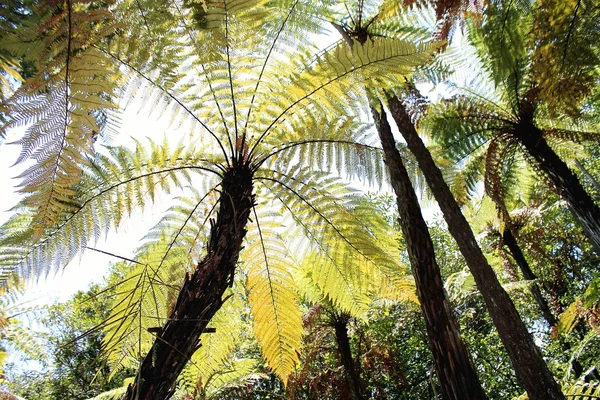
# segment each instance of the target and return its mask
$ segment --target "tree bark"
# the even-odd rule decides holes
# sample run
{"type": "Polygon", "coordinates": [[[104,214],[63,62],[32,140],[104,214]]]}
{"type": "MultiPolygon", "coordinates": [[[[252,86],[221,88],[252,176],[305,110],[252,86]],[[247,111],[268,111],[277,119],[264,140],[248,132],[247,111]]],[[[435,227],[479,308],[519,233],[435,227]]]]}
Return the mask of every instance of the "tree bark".
{"type": "Polygon", "coordinates": [[[516,128],[513,133],[529,154],[533,157],[541,171],[545,173],[558,195],[569,203],[571,210],[577,219],[596,250],[600,250],[600,209],[583,187],[576,176],[547,143],[541,130],[531,123],[520,123],[516,128]]]}
{"type": "Polygon", "coordinates": [[[430,188],[443,213],[450,232],[455,239],[482,295],[501,339],[513,364],[517,377],[527,392],[531,400],[565,400],[558,383],[554,379],[519,315],[512,301],[500,284],[493,270],[487,261],[476,240],[471,228],[442,176],[431,155],[419,136],[402,102],[395,96],[387,96],[391,113],[410,150],[416,158],[430,188]]]}
{"type": "Polygon", "coordinates": [[[177,379],[185,365],[200,345],[200,336],[206,328],[210,320],[223,304],[222,296],[232,281],[242,244],[250,211],[254,204],[252,178],[252,172],[246,165],[229,168],[223,177],[219,202],[219,209],[216,220],[211,220],[211,230],[206,256],[198,265],[195,271],[187,276],[175,304],[167,321],[157,334],[151,349],[142,362],[133,384],[128,387],[124,400],[160,400],[169,399],[175,391],[177,379]]]}
{"type": "Polygon", "coordinates": [[[417,289],[417,293],[425,319],[430,347],[434,359],[443,399],[487,399],[471,362],[467,349],[461,338],[459,330],[444,290],[443,283],[438,264],[435,259],[433,244],[426,224],[422,216],[419,203],[399,153],[384,110],[379,111],[371,104],[371,109],[380,138],[391,179],[391,183],[396,195],[400,223],[406,244],[417,289]]]}
{"type": "Polygon", "coordinates": [[[341,360],[344,370],[344,375],[353,400],[361,400],[363,399],[359,374],[355,366],[351,351],[347,327],[349,317],[346,315],[337,316],[336,314],[334,322],[335,335],[341,360]]]}
{"type": "MultiPolygon", "coordinates": [[[[519,267],[525,280],[529,280],[536,281],[537,277],[530,267],[515,237],[509,228],[505,228],[502,237],[503,242],[507,247],[512,257],[519,267]]],[[[544,318],[551,327],[556,325],[557,321],[553,313],[552,313],[546,300],[543,296],[537,283],[533,282],[530,287],[530,290],[544,318]]]]}

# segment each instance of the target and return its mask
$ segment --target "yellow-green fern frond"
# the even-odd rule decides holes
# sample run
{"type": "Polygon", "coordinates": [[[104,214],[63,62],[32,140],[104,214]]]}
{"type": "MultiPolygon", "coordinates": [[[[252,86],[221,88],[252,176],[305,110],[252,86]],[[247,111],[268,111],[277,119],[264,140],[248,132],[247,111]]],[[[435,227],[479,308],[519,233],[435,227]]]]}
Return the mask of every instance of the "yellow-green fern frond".
{"type": "Polygon", "coordinates": [[[302,331],[302,315],[299,309],[297,287],[290,270],[294,267],[294,261],[290,256],[278,230],[280,227],[267,217],[255,214],[255,223],[251,226],[249,235],[254,238],[243,251],[241,256],[244,260],[244,268],[247,278],[246,285],[254,326],[254,331],[263,355],[276,375],[286,384],[289,375],[295,368],[298,361],[298,352],[301,347],[302,331]]]}
{"type": "MultiPolygon", "coordinates": [[[[136,266],[118,286],[118,294],[113,303],[113,309],[109,318],[105,324],[106,328],[105,345],[107,357],[116,370],[125,367],[134,365],[145,353],[154,339],[153,332],[164,324],[183,278],[185,274],[191,272],[206,240],[210,229],[208,221],[214,211],[211,205],[217,195],[213,189],[209,188],[203,193],[192,190],[193,195],[177,199],[174,205],[166,212],[165,216],[144,238],[145,242],[138,250],[135,258],[136,266]]],[[[216,344],[211,352],[211,357],[202,358],[203,350],[199,354],[198,363],[202,364],[201,370],[210,372],[215,363],[221,362],[221,356],[215,352],[216,344]]],[[[235,324],[235,320],[228,320],[225,316],[231,307],[240,308],[239,301],[227,302],[214,324],[219,325],[218,321],[235,324]]],[[[216,338],[221,338],[221,334],[228,335],[234,326],[229,326],[219,330],[216,338]]],[[[220,344],[225,352],[229,349],[224,341],[220,344]]],[[[213,338],[208,336],[205,342],[212,343],[213,338]]]]}
{"type": "Polygon", "coordinates": [[[71,197],[67,198],[69,211],[37,241],[30,222],[34,217],[34,210],[28,207],[21,207],[24,211],[6,223],[4,227],[7,231],[2,235],[0,242],[4,250],[2,255],[5,268],[15,269],[26,278],[32,274],[40,275],[64,266],[89,244],[96,241],[112,227],[117,227],[123,218],[130,214],[134,209],[143,209],[148,200],[152,200],[156,192],[168,192],[172,186],[180,186],[194,175],[217,175],[218,171],[213,171],[213,162],[203,157],[197,149],[178,147],[172,150],[167,144],[160,145],[151,142],[150,151],[139,145],[135,152],[120,147],[108,149],[108,155],[98,155],[84,171],[79,184],[71,197]]]}
{"type": "Polygon", "coordinates": [[[30,29],[20,29],[11,36],[14,43],[14,51],[23,52],[26,57],[37,56],[35,63],[37,72],[20,85],[16,91],[5,101],[4,112],[8,115],[7,122],[0,129],[3,133],[17,126],[28,126],[25,135],[15,142],[21,146],[21,153],[16,163],[33,160],[35,165],[27,169],[20,175],[22,192],[28,194],[25,204],[36,211],[32,220],[34,237],[39,239],[69,211],[71,199],[80,180],[82,168],[87,164],[87,156],[91,153],[94,140],[102,131],[97,117],[98,113],[109,113],[116,107],[112,101],[119,85],[119,73],[110,57],[89,44],[104,40],[115,33],[116,26],[109,11],[93,7],[91,3],[81,2],[76,4],[68,3],[57,5],[45,4],[39,6],[40,23],[30,29]]]}
{"type": "Polygon", "coordinates": [[[219,387],[219,376],[225,375],[229,372],[241,372],[235,370],[235,363],[234,352],[245,327],[242,319],[245,315],[245,301],[241,297],[237,287],[225,295],[228,299],[211,320],[210,326],[211,332],[203,335],[201,341],[201,347],[197,350],[179,378],[179,389],[187,393],[192,392],[197,385],[201,385],[204,392],[209,392],[211,387],[215,389],[219,387]]]}
{"type": "MultiPolygon", "coordinates": [[[[586,382],[582,381],[572,382],[567,381],[562,383],[562,390],[566,398],[570,400],[591,400],[596,399],[600,397],[600,383],[596,382],[586,382]]],[[[526,394],[520,396],[513,399],[514,400],[528,400],[529,396],[526,394]]]]}

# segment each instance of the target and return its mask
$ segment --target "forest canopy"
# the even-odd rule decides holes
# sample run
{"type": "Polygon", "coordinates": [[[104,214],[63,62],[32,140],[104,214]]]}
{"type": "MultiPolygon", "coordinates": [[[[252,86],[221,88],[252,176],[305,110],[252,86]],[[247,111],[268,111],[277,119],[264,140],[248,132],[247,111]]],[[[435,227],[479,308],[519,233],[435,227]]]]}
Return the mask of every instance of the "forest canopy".
{"type": "MultiPolygon", "coordinates": [[[[592,0],[494,0],[467,2],[428,1],[182,0],[166,3],[147,0],[8,0],[0,8],[0,145],[19,153],[15,165],[3,173],[16,177],[19,199],[0,228],[0,338],[1,398],[50,399],[533,399],[592,399],[600,397],[600,147],[600,7],[592,0]],[[63,303],[32,307],[21,300],[33,282],[58,273],[92,251],[111,258],[106,277],[63,303]],[[162,213],[133,248],[106,248],[105,238],[125,235],[125,224],[144,225],[148,209],[162,213]],[[124,131],[121,118],[135,106],[139,117],[169,121],[165,133],[151,138],[142,124],[124,131]]],[[[76,269],[85,275],[87,266],[81,261],[76,269]]]]}

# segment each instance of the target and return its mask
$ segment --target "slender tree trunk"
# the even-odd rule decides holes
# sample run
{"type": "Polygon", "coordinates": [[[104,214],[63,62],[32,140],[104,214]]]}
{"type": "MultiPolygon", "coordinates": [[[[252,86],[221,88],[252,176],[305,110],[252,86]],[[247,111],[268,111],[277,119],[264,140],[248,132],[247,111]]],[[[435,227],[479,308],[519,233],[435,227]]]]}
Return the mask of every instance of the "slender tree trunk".
{"type": "MultiPolygon", "coordinates": [[[[519,267],[525,280],[529,280],[536,281],[537,277],[530,267],[515,237],[510,228],[505,228],[502,234],[502,240],[507,247],[512,257],[519,267]]],[[[535,281],[530,285],[530,290],[544,318],[552,328],[558,322],[550,309],[548,303],[541,293],[539,286],[535,281]]]]}
{"type": "Polygon", "coordinates": [[[206,328],[210,320],[222,305],[222,296],[232,281],[242,244],[246,231],[245,227],[254,201],[253,197],[252,174],[248,167],[243,165],[229,169],[224,175],[219,202],[219,210],[215,221],[211,219],[211,230],[206,256],[198,265],[195,271],[187,276],[168,320],[156,335],[156,339],[149,352],[142,362],[134,383],[129,386],[124,400],[162,400],[169,399],[175,391],[177,378],[188,361],[200,345],[200,336],[206,328]]]}
{"type": "Polygon", "coordinates": [[[343,314],[335,316],[334,325],[336,340],[341,360],[344,370],[344,375],[353,400],[362,400],[361,386],[359,374],[355,366],[351,351],[347,327],[349,317],[343,314]]]}
{"type": "Polygon", "coordinates": [[[580,224],[597,251],[600,249],[600,209],[582,186],[575,175],[553,150],[542,135],[542,131],[531,123],[518,125],[513,134],[536,161],[538,166],[546,175],[557,193],[568,202],[575,217],[579,220],[580,224]]]}
{"type": "Polygon", "coordinates": [[[387,96],[391,113],[410,150],[414,155],[425,178],[444,215],[450,232],[455,239],[482,295],[501,339],[513,364],[517,377],[527,392],[531,400],[564,400],[564,396],[549,370],[509,296],[500,284],[493,270],[487,261],[477,242],[469,224],[463,215],[440,171],[418,134],[402,102],[395,96],[387,96]]]}
{"type": "Polygon", "coordinates": [[[461,338],[459,330],[444,290],[441,274],[435,258],[433,244],[426,224],[422,216],[419,203],[399,153],[384,110],[378,111],[372,104],[371,109],[380,138],[391,179],[391,183],[396,195],[400,223],[416,283],[417,293],[425,319],[430,347],[435,363],[443,398],[460,400],[475,399],[487,399],[471,362],[467,349],[461,338]]]}

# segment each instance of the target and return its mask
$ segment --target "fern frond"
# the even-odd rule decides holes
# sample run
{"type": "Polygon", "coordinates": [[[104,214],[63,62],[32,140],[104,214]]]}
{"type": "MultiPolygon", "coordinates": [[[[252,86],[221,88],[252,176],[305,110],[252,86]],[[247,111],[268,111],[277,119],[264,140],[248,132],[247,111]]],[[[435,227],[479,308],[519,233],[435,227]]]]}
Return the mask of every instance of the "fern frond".
{"type": "Polygon", "coordinates": [[[32,158],[35,162],[35,166],[28,168],[20,175],[22,192],[30,195],[24,203],[36,211],[32,223],[35,240],[41,238],[47,229],[55,225],[71,207],[71,199],[80,180],[81,172],[87,162],[87,155],[91,154],[94,138],[102,132],[97,116],[111,112],[116,107],[111,99],[115,96],[119,82],[119,70],[115,69],[112,60],[89,44],[94,41],[100,41],[115,33],[116,26],[109,11],[93,7],[92,3],[80,2],[75,6],[68,2],[64,6],[48,4],[41,6],[39,11],[42,16],[37,26],[20,30],[12,36],[17,51],[25,52],[26,57],[36,56],[37,73],[22,84],[6,101],[4,107],[9,120],[0,128],[2,132],[18,126],[29,126],[24,136],[16,142],[22,148],[17,164],[32,158]],[[32,48],[37,46],[37,51],[27,54],[32,48]]]}
{"type": "Polygon", "coordinates": [[[498,132],[506,132],[513,126],[512,117],[504,112],[501,108],[494,103],[483,99],[459,96],[432,107],[429,111],[431,117],[426,119],[425,124],[431,134],[447,151],[451,158],[460,159],[475,151],[486,143],[492,135],[498,132]]]}
{"type": "MultiPolygon", "coordinates": [[[[138,249],[135,260],[138,264],[126,277],[118,290],[119,294],[114,300],[112,313],[105,325],[107,333],[105,339],[106,356],[114,367],[118,369],[129,366],[144,355],[154,338],[149,329],[162,327],[169,313],[169,306],[174,300],[185,272],[190,272],[202,248],[202,243],[208,240],[209,228],[208,221],[214,210],[211,202],[217,195],[212,188],[206,188],[205,193],[192,190],[192,196],[178,198],[173,206],[165,213],[165,217],[144,237],[145,243],[138,249]]],[[[201,371],[210,370],[211,363],[219,363],[213,348],[212,355],[216,357],[216,361],[206,357],[202,358],[203,351],[199,353],[198,363],[202,365],[201,371]]],[[[232,327],[219,332],[226,334],[232,327]]],[[[228,305],[222,312],[229,310],[228,305]]],[[[209,336],[207,341],[213,340],[209,336]]]]}
{"type": "Polygon", "coordinates": [[[397,244],[394,234],[381,215],[363,203],[362,199],[340,181],[324,175],[322,177],[303,168],[296,167],[287,174],[275,173],[271,176],[257,177],[258,181],[272,182],[267,195],[281,204],[282,213],[291,213],[297,245],[295,254],[302,260],[301,267],[304,276],[326,297],[339,307],[360,314],[366,303],[366,294],[385,281],[391,286],[396,279],[403,278],[406,272],[406,266],[399,265],[396,253],[397,244]],[[306,237],[304,245],[297,238],[306,237]]]}
{"type": "Polygon", "coordinates": [[[302,331],[302,315],[299,309],[297,287],[290,272],[295,262],[290,256],[285,245],[277,231],[278,227],[266,218],[262,218],[255,213],[255,224],[251,228],[254,232],[255,240],[249,243],[243,251],[242,256],[245,261],[244,266],[247,276],[246,287],[249,293],[248,298],[252,313],[256,337],[263,354],[273,371],[286,384],[289,375],[295,368],[298,361],[298,352],[301,347],[302,331]]]}
{"type": "Polygon", "coordinates": [[[179,387],[184,391],[190,393],[199,382],[207,393],[211,388],[219,388],[218,377],[231,368],[230,364],[234,355],[234,351],[244,328],[242,320],[245,315],[244,309],[245,303],[235,288],[231,293],[226,294],[227,301],[211,320],[210,326],[215,331],[202,336],[201,346],[196,352],[180,376],[179,387]]]}
{"type": "MultiPolygon", "coordinates": [[[[322,53],[315,58],[300,57],[290,69],[299,71],[288,79],[269,80],[263,88],[264,93],[277,92],[286,92],[286,99],[277,99],[271,112],[271,117],[264,126],[253,146],[254,148],[282,124],[289,115],[303,111],[304,115],[336,108],[336,103],[343,92],[345,98],[357,91],[356,79],[363,80],[376,77],[380,83],[389,85],[391,81],[396,82],[399,76],[407,75],[418,65],[426,61],[436,48],[434,44],[416,44],[406,41],[391,39],[381,39],[364,45],[356,44],[352,50],[343,42],[336,44],[333,48],[322,53]],[[306,101],[318,95],[318,109],[316,103],[306,101]]],[[[285,68],[290,68],[289,63],[285,68]]]]}
{"type": "Polygon", "coordinates": [[[32,274],[40,275],[64,266],[86,247],[88,243],[97,241],[109,228],[118,226],[122,219],[136,209],[143,209],[149,196],[152,200],[157,191],[169,192],[171,184],[180,186],[193,175],[203,175],[208,172],[215,175],[219,172],[212,170],[213,162],[201,157],[195,149],[176,148],[171,152],[166,144],[161,146],[153,143],[149,153],[140,145],[134,153],[124,148],[109,148],[106,156],[98,155],[86,169],[81,181],[72,197],[68,199],[72,205],[70,213],[64,215],[57,225],[48,230],[41,239],[37,240],[32,227],[22,228],[27,220],[33,220],[33,211],[28,207],[23,207],[26,211],[17,218],[8,222],[4,228],[13,229],[1,238],[0,243],[6,250],[3,254],[5,268],[14,269],[27,278],[32,274]]]}
{"type": "Polygon", "coordinates": [[[532,60],[532,71],[540,91],[540,98],[549,106],[551,114],[555,114],[563,112],[571,117],[577,117],[581,114],[580,105],[593,90],[600,75],[597,66],[600,62],[600,55],[593,44],[600,39],[597,29],[593,28],[595,23],[600,17],[600,11],[593,1],[587,0],[572,0],[561,2],[554,0],[544,0],[539,2],[536,10],[533,28],[536,38],[535,47],[531,56],[532,60]]]}

